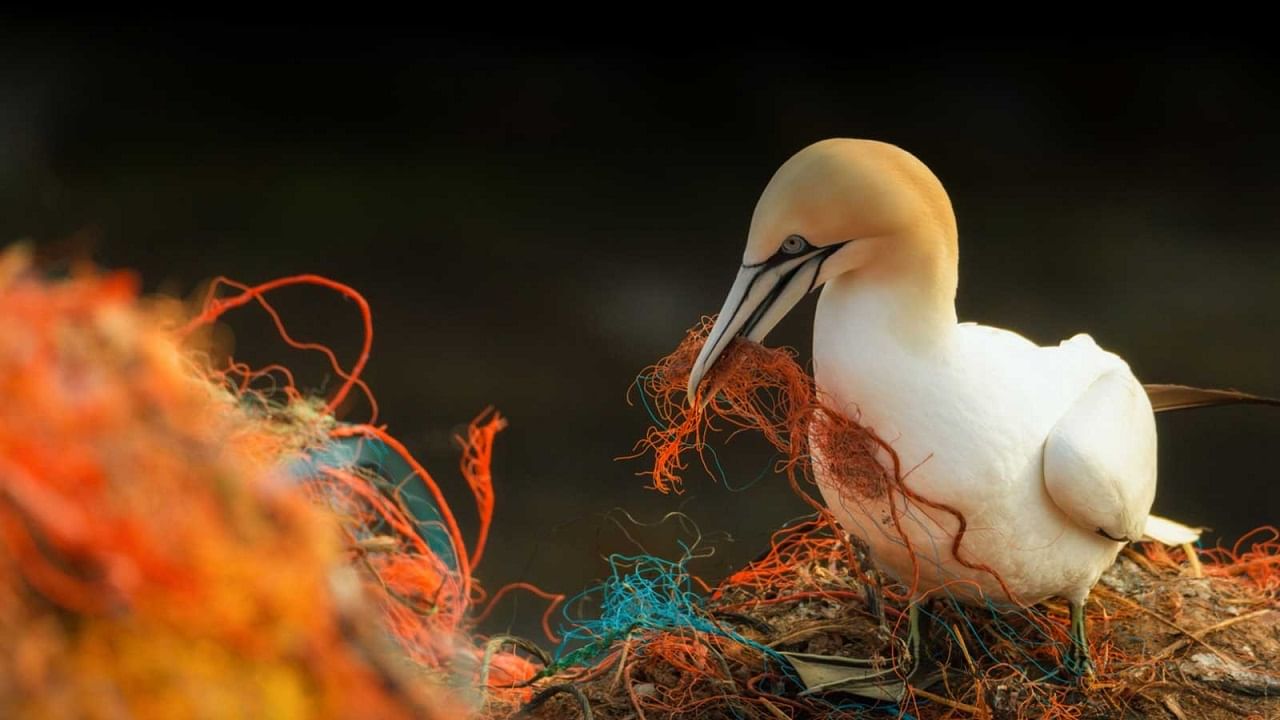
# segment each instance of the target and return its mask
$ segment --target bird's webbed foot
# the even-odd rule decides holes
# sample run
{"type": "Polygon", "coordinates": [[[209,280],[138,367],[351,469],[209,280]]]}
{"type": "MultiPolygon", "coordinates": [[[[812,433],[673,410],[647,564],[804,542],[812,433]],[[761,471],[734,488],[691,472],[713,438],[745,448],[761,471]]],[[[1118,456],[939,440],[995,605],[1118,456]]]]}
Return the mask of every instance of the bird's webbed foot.
{"type": "Polygon", "coordinates": [[[1086,629],[1086,621],[1083,603],[1070,602],[1071,620],[1070,635],[1070,645],[1063,657],[1064,668],[1079,681],[1084,682],[1092,679],[1097,672],[1091,656],[1086,629]]]}
{"type": "Polygon", "coordinates": [[[849,534],[845,534],[844,538],[853,550],[857,565],[856,569],[860,584],[867,606],[867,611],[877,620],[879,632],[887,638],[891,633],[886,615],[883,590],[881,577],[870,558],[870,551],[865,542],[856,536],[849,534]]]}

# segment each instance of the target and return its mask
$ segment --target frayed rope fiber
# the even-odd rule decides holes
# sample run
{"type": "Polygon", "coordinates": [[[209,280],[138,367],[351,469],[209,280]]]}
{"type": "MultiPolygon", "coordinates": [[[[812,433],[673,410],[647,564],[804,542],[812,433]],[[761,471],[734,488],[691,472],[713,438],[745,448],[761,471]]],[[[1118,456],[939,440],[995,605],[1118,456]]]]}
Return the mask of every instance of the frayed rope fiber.
{"type": "Polygon", "coordinates": [[[532,663],[510,652],[484,654],[473,634],[473,610],[485,595],[471,573],[481,559],[491,520],[494,496],[489,468],[494,438],[506,422],[492,410],[479,416],[461,439],[461,473],[473,495],[479,517],[477,539],[468,547],[444,495],[432,477],[385,428],[375,425],[376,403],[361,377],[373,341],[370,309],[354,289],[317,276],[298,276],[253,286],[218,280],[193,316],[177,301],[143,298],[133,275],[76,268],[68,277],[51,281],[32,268],[27,249],[20,246],[0,252],[0,488],[0,717],[93,717],[452,718],[518,707],[529,691],[506,688],[536,673],[532,663]],[[267,312],[287,344],[299,351],[322,353],[342,383],[328,399],[309,398],[283,364],[256,369],[234,361],[215,369],[202,357],[207,327],[230,310],[252,304],[267,312]],[[327,288],[351,299],[366,329],[358,358],[346,366],[325,346],[292,338],[267,295],[291,286],[327,288]],[[332,414],[354,390],[367,396],[372,418],[366,423],[339,423],[332,414]],[[383,459],[371,466],[358,461],[372,450],[383,459]],[[429,503],[429,512],[412,510],[414,501],[429,503]]]}

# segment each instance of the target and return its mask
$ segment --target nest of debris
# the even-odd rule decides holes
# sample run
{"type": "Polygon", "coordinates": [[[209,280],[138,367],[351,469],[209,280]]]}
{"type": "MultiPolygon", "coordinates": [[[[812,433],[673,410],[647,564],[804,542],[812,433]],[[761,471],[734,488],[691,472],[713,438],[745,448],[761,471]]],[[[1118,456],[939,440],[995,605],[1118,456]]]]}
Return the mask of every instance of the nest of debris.
{"type": "Polygon", "coordinates": [[[460,439],[462,475],[473,493],[480,528],[468,545],[434,479],[376,419],[376,404],[360,377],[373,340],[369,307],[353,289],[316,276],[296,276],[253,286],[218,280],[194,313],[176,301],[144,298],[133,275],[79,266],[64,278],[50,278],[35,268],[25,247],[0,251],[0,516],[0,717],[285,717],[452,718],[474,714],[482,695],[489,708],[516,708],[528,691],[499,689],[531,676],[534,666],[511,652],[482,652],[472,634],[475,606],[485,594],[470,572],[480,560],[493,508],[490,450],[504,422],[495,412],[483,413],[460,439]],[[328,399],[309,398],[282,364],[256,370],[234,360],[213,364],[205,332],[229,310],[256,305],[276,323],[282,340],[297,351],[322,353],[342,383],[328,399]],[[365,321],[360,357],[344,364],[325,346],[292,338],[266,295],[286,286],[320,286],[348,297],[365,321]],[[334,414],[350,395],[366,395],[369,421],[340,423],[334,414]]]}
{"type": "Polygon", "coordinates": [[[553,672],[536,683],[546,700],[532,712],[542,718],[590,717],[600,720],[632,718],[988,717],[995,718],[1096,718],[1147,717],[1200,718],[1276,717],[1280,710],[1280,612],[1280,543],[1275,530],[1257,534],[1233,550],[1202,550],[1193,556],[1150,543],[1127,548],[1095,589],[1088,606],[1091,646],[1098,674],[1082,681],[1060,670],[1069,621],[1066,605],[1046,605],[1009,615],[943,600],[925,607],[930,618],[922,661],[912,672],[904,658],[905,613],[887,607],[887,627],[870,612],[858,568],[828,524],[816,519],[779,532],[769,552],[709,592],[697,608],[710,628],[646,627],[639,621],[624,634],[594,648],[592,663],[553,672]],[[884,669],[881,700],[869,698],[865,688],[841,678],[848,666],[851,679],[862,670],[841,661],[858,657],[884,669]]]}
{"type": "Polygon", "coordinates": [[[811,492],[815,457],[833,458],[823,475],[840,478],[853,501],[870,493],[890,493],[897,509],[920,503],[948,513],[956,511],[913,494],[903,481],[891,447],[865,428],[825,406],[792,352],[737,340],[706,381],[706,402],[685,402],[684,381],[712,322],[705,318],[670,356],[641,375],[642,398],[656,420],[637,450],[653,456],[652,487],[665,492],[678,491],[691,454],[703,460],[708,441],[719,428],[757,432],[778,450],[793,488],[816,509],[813,519],[779,531],[762,557],[715,586],[695,594],[698,578],[680,577],[685,563],[664,564],[652,558],[611,558],[613,580],[601,586],[600,615],[576,620],[578,648],[565,645],[538,678],[532,711],[539,717],[645,718],[974,717],[1006,718],[1274,717],[1280,709],[1280,585],[1280,542],[1274,529],[1259,530],[1228,549],[1170,548],[1152,543],[1128,547],[1095,588],[1086,609],[1096,676],[1078,679],[1062,669],[1070,622],[1066,605],[1049,603],[1015,612],[969,607],[944,598],[922,606],[927,631],[917,659],[907,653],[905,608],[880,598],[910,598],[910,589],[885,585],[811,492]]]}

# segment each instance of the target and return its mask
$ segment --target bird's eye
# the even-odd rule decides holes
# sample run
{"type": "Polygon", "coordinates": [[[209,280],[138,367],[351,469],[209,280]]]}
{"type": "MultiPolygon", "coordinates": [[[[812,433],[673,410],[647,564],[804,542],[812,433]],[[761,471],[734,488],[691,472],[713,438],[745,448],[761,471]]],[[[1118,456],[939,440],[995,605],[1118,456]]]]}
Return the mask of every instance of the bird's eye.
{"type": "Polygon", "coordinates": [[[787,237],[783,242],[781,246],[782,252],[789,255],[798,254],[807,248],[808,244],[804,237],[794,234],[787,237]]]}

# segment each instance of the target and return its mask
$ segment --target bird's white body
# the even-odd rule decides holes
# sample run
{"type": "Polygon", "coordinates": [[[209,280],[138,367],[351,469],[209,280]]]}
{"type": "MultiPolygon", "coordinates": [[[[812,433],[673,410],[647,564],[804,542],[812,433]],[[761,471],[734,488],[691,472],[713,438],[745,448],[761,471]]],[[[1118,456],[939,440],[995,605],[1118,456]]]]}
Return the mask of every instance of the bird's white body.
{"type": "MultiPolygon", "coordinates": [[[[815,318],[814,357],[817,386],[830,404],[872,429],[898,453],[907,486],[924,497],[959,510],[967,520],[959,555],[971,563],[988,565],[1012,592],[1014,604],[1031,604],[1055,595],[1081,603],[1104,570],[1113,562],[1123,543],[1102,537],[1099,527],[1113,536],[1139,539],[1155,494],[1156,438],[1152,408],[1124,360],[1098,347],[1088,335],[1078,335],[1054,347],[1040,347],[1014,332],[956,321],[953,316],[923,320],[909,317],[913,308],[892,284],[847,276],[834,279],[824,287],[815,318]]],[[[995,576],[963,565],[951,552],[957,521],[947,513],[908,503],[900,522],[914,557],[891,519],[888,498],[850,498],[820,474],[818,481],[826,501],[844,528],[866,542],[877,567],[913,588],[917,597],[942,591],[968,602],[1011,603],[995,576]]]]}
{"type": "Polygon", "coordinates": [[[940,180],[918,159],[893,145],[869,140],[829,139],[803,149],[780,166],[757,202],[738,276],[690,374],[689,397],[696,402],[701,381],[735,335],[758,342],[810,289],[823,288],[813,332],[816,385],[829,405],[875,431],[897,454],[907,487],[913,494],[961,513],[966,524],[958,551],[953,547],[961,523],[950,513],[904,498],[896,488],[869,498],[824,472],[821,441],[814,441],[815,473],[826,502],[846,530],[866,541],[876,566],[908,586],[916,598],[942,592],[970,602],[1027,605],[1055,595],[1071,601],[1073,646],[1087,666],[1083,601],[1125,543],[1145,536],[1186,543],[1196,532],[1171,522],[1147,522],[1156,487],[1156,438],[1152,404],[1125,362],[1081,334],[1053,347],[1040,347],[1013,332],[956,321],[959,243],[954,211],[940,180]]]}

